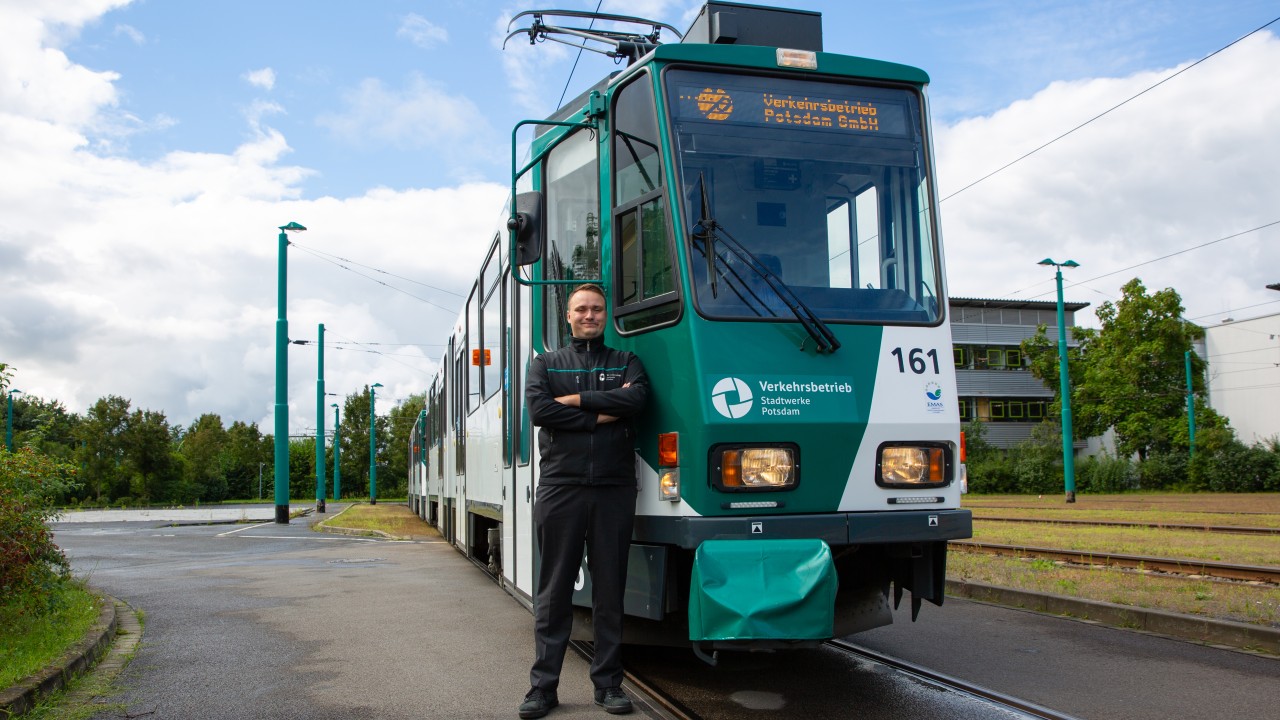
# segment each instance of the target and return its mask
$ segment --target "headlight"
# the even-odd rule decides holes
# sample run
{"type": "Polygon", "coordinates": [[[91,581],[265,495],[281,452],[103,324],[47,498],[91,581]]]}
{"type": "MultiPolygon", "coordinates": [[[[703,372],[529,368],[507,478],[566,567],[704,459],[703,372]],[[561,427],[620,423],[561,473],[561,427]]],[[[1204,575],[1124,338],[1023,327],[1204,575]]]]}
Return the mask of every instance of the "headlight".
{"type": "Polygon", "coordinates": [[[719,489],[727,491],[784,490],[794,488],[798,482],[798,449],[793,445],[778,445],[774,446],[718,446],[712,450],[712,471],[714,483],[719,489]]]}
{"type": "Polygon", "coordinates": [[[888,444],[880,447],[877,468],[876,483],[883,487],[936,487],[948,484],[949,452],[945,445],[941,444],[888,444]]]}

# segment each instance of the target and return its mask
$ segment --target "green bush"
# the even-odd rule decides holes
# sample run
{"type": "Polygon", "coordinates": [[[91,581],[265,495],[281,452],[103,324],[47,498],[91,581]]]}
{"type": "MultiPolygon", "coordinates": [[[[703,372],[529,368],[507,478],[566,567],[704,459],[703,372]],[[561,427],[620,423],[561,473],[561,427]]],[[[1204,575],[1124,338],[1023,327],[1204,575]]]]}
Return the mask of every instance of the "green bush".
{"type": "Polygon", "coordinates": [[[1105,454],[1080,459],[1076,464],[1076,482],[1078,493],[1117,493],[1137,490],[1139,478],[1138,470],[1128,458],[1116,458],[1105,454]]]}
{"type": "Polygon", "coordinates": [[[1215,453],[1199,453],[1190,463],[1191,489],[1218,492],[1263,492],[1280,490],[1280,454],[1263,445],[1246,446],[1237,440],[1215,453]]]}
{"type": "Polygon", "coordinates": [[[24,610],[39,611],[40,602],[51,597],[57,584],[65,580],[69,572],[69,564],[61,550],[53,542],[47,523],[58,513],[53,500],[74,487],[73,470],[70,466],[24,448],[15,453],[0,450],[0,594],[7,598],[26,598],[31,602],[24,605],[24,610]]]}

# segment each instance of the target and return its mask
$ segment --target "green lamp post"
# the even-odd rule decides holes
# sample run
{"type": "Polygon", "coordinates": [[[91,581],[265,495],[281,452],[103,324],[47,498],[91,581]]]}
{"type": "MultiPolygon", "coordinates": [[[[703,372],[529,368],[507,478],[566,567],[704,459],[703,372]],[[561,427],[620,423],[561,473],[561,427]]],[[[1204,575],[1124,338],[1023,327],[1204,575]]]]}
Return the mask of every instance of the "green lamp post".
{"type": "Polygon", "coordinates": [[[295,222],[279,227],[278,246],[278,318],[276,322],[276,357],[274,422],[275,522],[281,524],[289,524],[289,510],[288,379],[287,354],[289,341],[286,308],[287,286],[286,261],[288,241],[287,233],[305,231],[305,227],[295,222]]]}
{"type": "Polygon", "coordinates": [[[1062,434],[1065,499],[1067,503],[1075,503],[1075,484],[1073,434],[1068,366],[1062,270],[1063,267],[1074,268],[1080,265],[1072,260],[1059,263],[1049,258],[1044,258],[1038,265],[1056,267],[1057,312],[1062,434]]]}
{"type": "Polygon", "coordinates": [[[370,470],[369,474],[370,482],[370,505],[376,505],[376,423],[375,402],[376,388],[383,387],[380,383],[374,383],[370,388],[370,470]]]}
{"type": "Polygon", "coordinates": [[[7,394],[7,409],[6,432],[6,448],[8,452],[12,453],[14,448],[13,439],[13,394],[17,393],[21,395],[22,391],[17,389],[10,389],[7,394]]]}

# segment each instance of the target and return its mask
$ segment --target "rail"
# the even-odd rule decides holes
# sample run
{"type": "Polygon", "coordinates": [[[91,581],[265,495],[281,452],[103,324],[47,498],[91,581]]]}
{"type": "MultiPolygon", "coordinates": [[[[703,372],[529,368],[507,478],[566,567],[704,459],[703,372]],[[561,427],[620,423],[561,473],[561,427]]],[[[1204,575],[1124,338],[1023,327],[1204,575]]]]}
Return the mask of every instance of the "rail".
{"type": "Polygon", "coordinates": [[[1146,556],[989,543],[965,540],[952,540],[948,546],[961,550],[989,554],[1050,559],[1085,565],[1101,565],[1132,569],[1152,570],[1177,575],[1198,575],[1230,580],[1280,584],[1280,567],[1239,565],[1194,559],[1180,558],[1165,558],[1146,556]]]}
{"type": "Polygon", "coordinates": [[[1268,535],[1280,535],[1280,527],[1231,526],[1187,524],[1183,523],[1151,523],[1098,520],[1076,520],[1031,518],[997,517],[974,515],[973,520],[977,522],[1001,522],[1110,527],[1111,528],[1141,528],[1196,531],[1229,534],[1268,535]]]}

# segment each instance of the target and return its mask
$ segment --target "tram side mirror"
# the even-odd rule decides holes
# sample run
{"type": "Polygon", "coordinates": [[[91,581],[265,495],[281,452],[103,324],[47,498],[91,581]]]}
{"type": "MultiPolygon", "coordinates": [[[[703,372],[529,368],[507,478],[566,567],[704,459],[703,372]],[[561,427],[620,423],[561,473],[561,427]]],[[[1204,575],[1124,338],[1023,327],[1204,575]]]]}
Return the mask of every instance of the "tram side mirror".
{"type": "Polygon", "coordinates": [[[514,233],[516,242],[514,264],[518,266],[526,266],[537,262],[542,257],[542,219],[544,199],[542,192],[535,192],[518,193],[515,200],[515,211],[508,223],[508,229],[514,233]]]}

